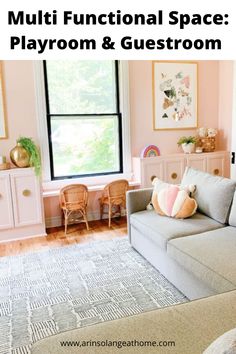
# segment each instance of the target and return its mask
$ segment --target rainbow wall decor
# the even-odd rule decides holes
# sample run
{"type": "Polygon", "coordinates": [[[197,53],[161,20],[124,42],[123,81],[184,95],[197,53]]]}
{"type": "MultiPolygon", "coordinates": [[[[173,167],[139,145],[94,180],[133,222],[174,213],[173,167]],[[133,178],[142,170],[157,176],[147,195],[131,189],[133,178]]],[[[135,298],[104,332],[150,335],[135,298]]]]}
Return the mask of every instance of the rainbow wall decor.
{"type": "Polygon", "coordinates": [[[160,151],[158,147],[154,145],[149,145],[147,146],[143,149],[141,153],[141,157],[145,158],[148,157],[155,157],[160,156],[160,151]]]}

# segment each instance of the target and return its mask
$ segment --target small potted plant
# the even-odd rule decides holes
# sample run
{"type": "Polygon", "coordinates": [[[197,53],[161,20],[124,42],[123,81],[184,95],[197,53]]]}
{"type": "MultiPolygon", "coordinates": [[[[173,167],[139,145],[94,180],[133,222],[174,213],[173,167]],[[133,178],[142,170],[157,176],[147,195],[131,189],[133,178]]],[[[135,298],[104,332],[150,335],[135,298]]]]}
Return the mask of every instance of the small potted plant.
{"type": "Polygon", "coordinates": [[[17,144],[15,148],[11,150],[10,157],[11,157],[11,161],[18,167],[30,167],[28,166],[34,167],[36,176],[40,176],[41,172],[41,161],[39,149],[31,138],[23,137],[19,137],[21,138],[17,139],[17,144]]]}
{"type": "Polygon", "coordinates": [[[179,146],[181,145],[184,152],[185,153],[193,153],[195,149],[195,145],[197,140],[195,137],[191,136],[187,137],[181,137],[177,143],[179,146]]]}

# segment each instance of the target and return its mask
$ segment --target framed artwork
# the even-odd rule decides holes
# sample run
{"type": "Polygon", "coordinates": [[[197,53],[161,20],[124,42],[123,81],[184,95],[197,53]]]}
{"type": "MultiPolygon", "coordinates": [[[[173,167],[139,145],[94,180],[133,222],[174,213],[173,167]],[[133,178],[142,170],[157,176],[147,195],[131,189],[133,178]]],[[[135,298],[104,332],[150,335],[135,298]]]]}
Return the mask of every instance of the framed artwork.
{"type": "Polygon", "coordinates": [[[198,91],[197,84],[197,63],[193,62],[177,62],[157,61],[153,61],[152,73],[153,75],[153,116],[154,130],[183,129],[197,128],[197,95],[198,91]]]}
{"type": "Polygon", "coordinates": [[[5,101],[3,83],[2,64],[1,60],[0,62],[0,139],[6,139],[7,137],[7,131],[6,118],[5,101]]]}

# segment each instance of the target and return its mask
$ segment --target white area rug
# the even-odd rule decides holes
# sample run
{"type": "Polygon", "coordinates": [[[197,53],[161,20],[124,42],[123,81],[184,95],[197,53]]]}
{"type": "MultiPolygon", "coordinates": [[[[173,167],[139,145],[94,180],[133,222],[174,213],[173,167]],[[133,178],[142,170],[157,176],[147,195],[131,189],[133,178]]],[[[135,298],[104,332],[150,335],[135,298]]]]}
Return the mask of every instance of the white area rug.
{"type": "Polygon", "coordinates": [[[30,353],[31,344],[40,339],[67,330],[128,316],[187,301],[189,300],[183,295],[129,245],[127,238],[118,238],[111,241],[101,241],[80,245],[79,244],[15,256],[0,258],[0,354],[21,354],[30,353]]]}

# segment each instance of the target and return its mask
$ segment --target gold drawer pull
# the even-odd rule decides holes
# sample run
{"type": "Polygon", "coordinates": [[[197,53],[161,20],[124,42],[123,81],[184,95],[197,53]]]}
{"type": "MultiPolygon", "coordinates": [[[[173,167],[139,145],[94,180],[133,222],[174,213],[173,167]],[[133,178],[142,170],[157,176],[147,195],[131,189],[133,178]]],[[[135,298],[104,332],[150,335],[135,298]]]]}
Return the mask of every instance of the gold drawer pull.
{"type": "Polygon", "coordinates": [[[171,174],[171,178],[175,180],[175,178],[176,180],[178,176],[176,172],[175,172],[171,174]]]}
{"type": "Polygon", "coordinates": [[[220,172],[219,169],[214,169],[213,173],[215,174],[213,175],[219,175],[220,172]]]}
{"type": "Polygon", "coordinates": [[[24,189],[22,193],[23,195],[23,196],[27,197],[31,195],[31,191],[27,189],[25,189],[25,191],[24,189]]]}

